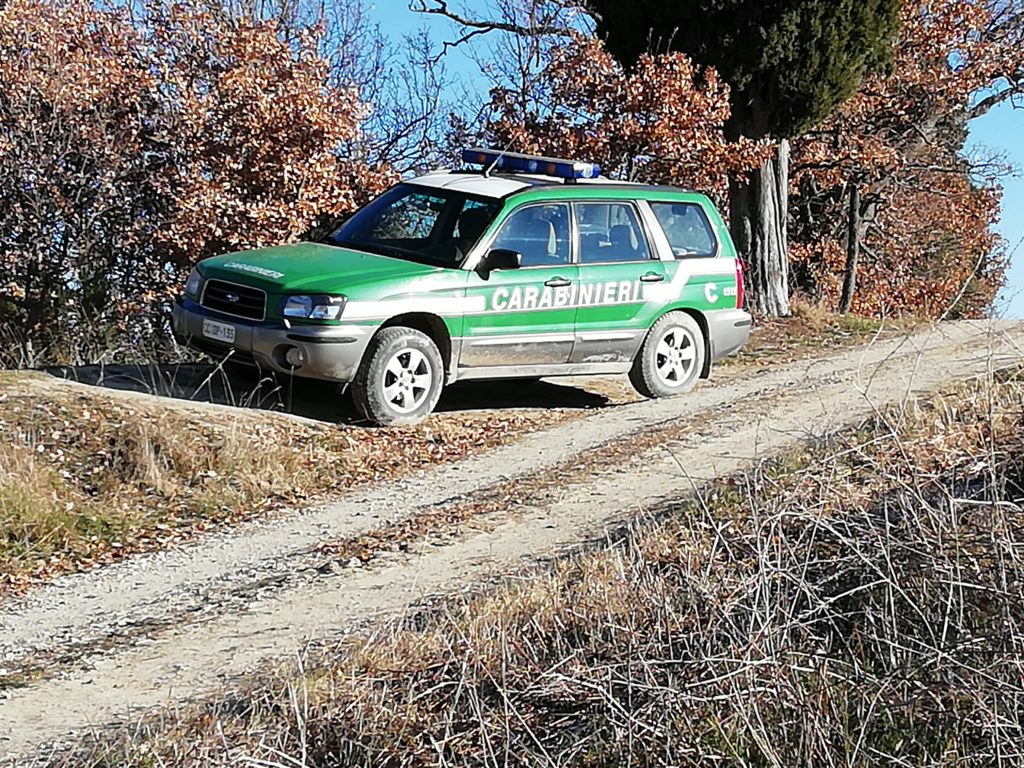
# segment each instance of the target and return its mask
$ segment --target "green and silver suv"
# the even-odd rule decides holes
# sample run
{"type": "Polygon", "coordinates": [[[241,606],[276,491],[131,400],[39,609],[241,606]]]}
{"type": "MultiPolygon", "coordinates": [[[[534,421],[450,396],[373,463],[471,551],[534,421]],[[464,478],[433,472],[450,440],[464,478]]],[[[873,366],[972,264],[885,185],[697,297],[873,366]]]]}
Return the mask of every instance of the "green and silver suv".
{"type": "Polygon", "coordinates": [[[591,164],[474,149],[463,152],[463,160],[483,170],[438,171],[398,184],[354,214],[327,239],[230,254],[204,260],[194,269],[172,311],[175,336],[198,350],[297,376],[339,382],[351,387],[356,405],[368,419],[381,424],[412,424],[432,412],[445,385],[461,379],[500,379],[591,374],[628,374],[634,387],[647,397],[681,394],[710,373],[711,362],[737,351],[747,340],[752,318],[743,309],[743,272],[723,220],[706,196],[678,189],[609,181],[591,164]]]}

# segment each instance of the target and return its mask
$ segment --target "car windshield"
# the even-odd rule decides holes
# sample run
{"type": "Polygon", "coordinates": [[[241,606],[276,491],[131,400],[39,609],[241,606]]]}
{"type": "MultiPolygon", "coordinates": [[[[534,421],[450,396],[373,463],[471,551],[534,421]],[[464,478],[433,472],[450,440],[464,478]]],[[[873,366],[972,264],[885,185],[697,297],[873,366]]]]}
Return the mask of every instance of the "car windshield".
{"type": "Polygon", "coordinates": [[[424,187],[411,184],[400,184],[386,192],[358,211],[326,239],[326,243],[432,265],[457,267],[499,211],[499,201],[431,187],[424,187]]]}

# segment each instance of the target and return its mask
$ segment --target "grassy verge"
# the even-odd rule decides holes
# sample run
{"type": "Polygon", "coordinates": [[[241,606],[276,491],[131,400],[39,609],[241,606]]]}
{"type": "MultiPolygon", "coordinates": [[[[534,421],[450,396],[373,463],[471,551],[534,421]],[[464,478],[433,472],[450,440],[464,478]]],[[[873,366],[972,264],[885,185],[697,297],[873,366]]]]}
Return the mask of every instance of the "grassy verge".
{"type": "Polygon", "coordinates": [[[59,574],[111,562],[132,553],[171,546],[210,528],[230,524],[277,507],[308,503],[339,494],[353,487],[392,478],[428,465],[455,460],[506,441],[512,436],[566,418],[565,412],[526,412],[443,414],[416,428],[381,431],[329,424],[302,423],[279,415],[249,411],[188,411],[155,401],[136,400],[56,386],[35,375],[7,373],[0,379],[0,594],[18,592],[32,584],[59,574]]]}
{"type": "Polygon", "coordinates": [[[792,317],[760,320],[754,327],[750,342],[735,355],[721,362],[722,366],[758,367],[793,361],[816,355],[826,354],[877,336],[911,331],[927,322],[919,318],[910,317],[883,319],[848,314],[839,316],[824,306],[796,296],[791,303],[792,317]]]}
{"type": "Polygon", "coordinates": [[[344,765],[756,765],[1020,765],[1024,740],[1024,382],[1010,380],[970,386],[864,425],[709,487],[699,499],[660,509],[661,521],[630,532],[611,546],[557,563],[547,572],[509,581],[482,594],[441,603],[363,643],[322,653],[301,673],[285,670],[237,696],[94,747],[73,763],[97,766],[301,765],[310,768],[344,765]]]}

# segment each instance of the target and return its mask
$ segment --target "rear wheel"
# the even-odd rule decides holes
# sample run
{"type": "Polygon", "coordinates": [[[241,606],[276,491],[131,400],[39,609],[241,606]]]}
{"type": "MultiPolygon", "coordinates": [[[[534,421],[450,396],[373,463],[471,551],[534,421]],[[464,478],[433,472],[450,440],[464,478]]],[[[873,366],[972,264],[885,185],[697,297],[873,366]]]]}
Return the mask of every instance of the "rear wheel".
{"type": "Polygon", "coordinates": [[[443,385],[444,365],[438,348],[428,336],[419,331],[404,326],[382,329],[374,338],[366,352],[351,386],[353,400],[360,413],[369,420],[380,425],[412,425],[424,419],[436,406],[443,385]]]}
{"type": "Polygon", "coordinates": [[[694,318],[684,312],[671,312],[661,318],[653,325],[638,354],[629,373],[630,382],[640,394],[650,398],[667,397],[688,392],[693,388],[704,366],[706,351],[704,335],[699,325],[694,318]]]}

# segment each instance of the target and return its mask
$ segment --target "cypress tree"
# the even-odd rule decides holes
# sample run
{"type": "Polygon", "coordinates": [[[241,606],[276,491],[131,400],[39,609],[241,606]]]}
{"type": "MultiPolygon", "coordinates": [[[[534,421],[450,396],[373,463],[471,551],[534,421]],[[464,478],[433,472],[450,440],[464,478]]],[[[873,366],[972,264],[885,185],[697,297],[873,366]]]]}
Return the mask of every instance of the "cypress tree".
{"type": "Polygon", "coordinates": [[[777,155],[745,179],[730,181],[730,223],[734,238],[749,267],[751,306],[758,313],[775,316],[788,314],[788,276],[786,224],[788,193],[788,140],[820,122],[855,92],[866,72],[887,65],[899,23],[900,0],[631,0],[588,0],[597,28],[613,55],[625,66],[630,66],[645,52],[681,51],[700,64],[713,66],[731,86],[732,115],[725,129],[729,138],[776,139],[779,143],[777,155]]]}

